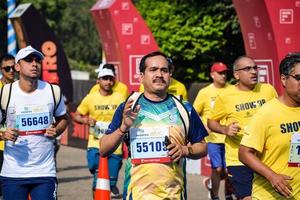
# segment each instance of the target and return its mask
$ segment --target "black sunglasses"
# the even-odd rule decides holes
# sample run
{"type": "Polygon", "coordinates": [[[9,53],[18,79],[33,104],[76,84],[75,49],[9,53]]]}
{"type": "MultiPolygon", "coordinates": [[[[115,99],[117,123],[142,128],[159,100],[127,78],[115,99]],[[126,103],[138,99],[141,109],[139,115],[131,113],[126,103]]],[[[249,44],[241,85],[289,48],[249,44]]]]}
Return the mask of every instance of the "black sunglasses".
{"type": "Polygon", "coordinates": [[[41,58],[37,57],[28,57],[21,59],[25,61],[25,62],[32,63],[34,61],[38,63],[41,63],[41,58]]]}
{"type": "Polygon", "coordinates": [[[237,69],[234,71],[239,71],[244,70],[242,71],[250,72],[251,70],[252,69],[256,71],[260,68],[256,65],[254,66],[247,66],[243,68],[237,69]]]}
{"type": "Polygon", "coordinates": [[[295,80],[300,81],[300,74],[290,75],[292,74],[288,75],[289,76],[293,77],[295,80]]]}
{"type": "Polygon", "coordinates": [[[10,70],[15,71],[15,69],[14,65],[10,66],[6,66],[1,68],[6,72],[9,72],[12,71],[10,70]]]}

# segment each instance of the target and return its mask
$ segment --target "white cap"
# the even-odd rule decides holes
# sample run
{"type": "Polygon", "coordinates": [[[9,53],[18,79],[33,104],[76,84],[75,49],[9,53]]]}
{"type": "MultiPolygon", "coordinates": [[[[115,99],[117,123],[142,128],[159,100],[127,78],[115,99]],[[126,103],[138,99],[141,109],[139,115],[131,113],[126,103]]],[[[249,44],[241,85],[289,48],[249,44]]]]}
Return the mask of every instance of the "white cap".
{"type": "Polygon", "coordinates": [[[95,72],[98,73],[102,70],[104,65],[105,65],[105,63],[101,63],[97,69],[95,69],[95,72]]]}
{"type": "Polygon", "coordinates": [[[115,76],[112,70],[110,69],[104,68],[100,70],[99,69],[98,78],[100,78],[106,76],[110,76],[115,77],[115,76]]]}
{"type": "Polygon", "coordinates": [[[25,58],[29,55],[32,54],[36,55],[41,59],[45,58],[44,57],[44,55],[40,52],[33,48],[30,45],[26,47],[19,50],[15,57],[15,63],[18,63],[18,61],[25,58]]]}

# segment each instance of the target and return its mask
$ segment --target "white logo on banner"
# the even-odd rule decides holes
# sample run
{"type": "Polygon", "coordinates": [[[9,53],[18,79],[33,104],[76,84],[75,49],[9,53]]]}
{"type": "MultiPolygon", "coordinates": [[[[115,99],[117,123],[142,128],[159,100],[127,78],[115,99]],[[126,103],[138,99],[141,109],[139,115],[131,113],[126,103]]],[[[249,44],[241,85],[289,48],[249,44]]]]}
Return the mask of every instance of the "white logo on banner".
{"type": "Polygon", "coordinates": [[[253,18],[256,28],[260,28],[261,26],[260,20],[258,16],[254,16],[253,18]]]}
{"type": "Polygon", "coordinates": [[[271,59],[255,59],[255,62],[259,68],[258,74],[258,78],[259,82],[265,83],[269,83],[274,85],[274,74],[273,63],[271,59]]]}
{"type": "Polygon", "coordinates": [[[292,43],[292,39],[290,37],[286,37],[285,40],[285,44],[291,44],[292,43]]]}
{"type": "Polygon", "coordinates": [[[142,59],[143,55],[130,55],[129,58],[129,76],[130,84],[133,85],[139,85],[140,83],[139,79],[140,75],[139,67],[141,59],[142,59]]]}
{"type": "Polygon", "coordinates": [[[148,35],[142,35],[140,36],[141,42],[140,40],[141,44],[146,45],[150,44],[150,35],[146,34],[148,35]]]}
{"type": "Polygon", "coordinates": [[[121,7],[122,10],[129,10],[130,6],[129,8],[129,2],[122,2],[121,7]]]}
{"type": "Polygon", "coordinates": [[[254,33],[249,33],[247,34],[248,36],[249,45],[250,49],[256,49],[256,44],[255,37],[254,33]]]}
{"type": "Polygon", "coordinates": [[[281,9],[279,10],[280,12],[280,24],[293,24],[293,9],[281,9]]]}
{"type": "Polygon", "coordinates": [[[131,23],[122,23],[122,34],[125,35],[133,35],[133,24],[131,23]]]}
{"type": "Polygon", "coordinates": [[[268,32],[267,35],[268,40],[273,40],[272,33],[268,32]]]}

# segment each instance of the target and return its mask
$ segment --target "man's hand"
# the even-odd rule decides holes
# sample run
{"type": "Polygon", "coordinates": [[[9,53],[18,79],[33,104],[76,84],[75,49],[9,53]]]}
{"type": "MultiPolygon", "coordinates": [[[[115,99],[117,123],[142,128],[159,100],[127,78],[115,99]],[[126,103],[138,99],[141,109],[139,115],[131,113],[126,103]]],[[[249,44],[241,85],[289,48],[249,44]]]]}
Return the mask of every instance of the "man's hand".
{"type": "Polygon", "coordinates": [[[46,129],[46,133],[44,135],[51,138],[55,138],[57,135],[57,130],[55,126],[54,125],[50,125],[52,126],[46,129]]]}
{"type": "Polygon", "coordinates": [[[133,124],[137,116],[140,109],[140,105],[137,105],[134,110],[132,110],[133,100],[131,99],[129,99],[126,103],[124,107],[123,114],[122,124],[121,124],[120,128],[122,132],[127,132],[128,130],[133,124]]]}
{"type": "Polygon", "coordinates": [[[241,129],[237,122],[234,122],[230,124],[225,128],[225,135],[231,136],[235,136],[241,129]]]}
{"type": "Polygon", "coordinates": [[[280,193],[282,195],[287,198],[291,197],[292,189],[288,181],[288,180],[292,180],[292,177],[286,176],[287,175],[277,174],[276,173],[274,174],[268,178],[268,179],[272,185],[276,192],[280,193]]]}
{"type": "Polygon", "coordinates": [[[169,152],[168,153],[169,156],[171,157],[172,161],[176,162],[180,160],[183,157],[188,156],[189,152],[188,153],[188,148],[189,147],[178,144],[172,143],[168,145],[167,148],[169,152]]]}
{"type": "Polygon", "coordinates": [[[86,124],[93,127],[94,125],[95,127],[96,121],[96,120],[92,118],[88,117],[89,118],[84,118],[84,124],[86,124]]]}
{"type": "Polygon", "coordinates": [[[19,131],[17,129],[13,128],[8,128],[3,132],[2,136],[4,141],[5,140],[9,140],[14,142],[16,141],[19,134],[19,131]]]}

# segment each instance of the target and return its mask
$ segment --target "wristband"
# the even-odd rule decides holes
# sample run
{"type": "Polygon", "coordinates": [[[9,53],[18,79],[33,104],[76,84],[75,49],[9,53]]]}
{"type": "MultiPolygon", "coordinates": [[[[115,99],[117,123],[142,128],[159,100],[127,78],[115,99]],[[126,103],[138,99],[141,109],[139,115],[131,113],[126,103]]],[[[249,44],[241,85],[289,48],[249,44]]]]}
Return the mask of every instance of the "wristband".
{"type": "Polygon", "coordinates": [[[120,127],[118,128],[121,133],[122,133],[121,136],[123,136],[128,132],[126,131],[122,131],[120,127]]]}

